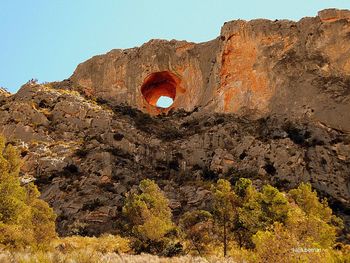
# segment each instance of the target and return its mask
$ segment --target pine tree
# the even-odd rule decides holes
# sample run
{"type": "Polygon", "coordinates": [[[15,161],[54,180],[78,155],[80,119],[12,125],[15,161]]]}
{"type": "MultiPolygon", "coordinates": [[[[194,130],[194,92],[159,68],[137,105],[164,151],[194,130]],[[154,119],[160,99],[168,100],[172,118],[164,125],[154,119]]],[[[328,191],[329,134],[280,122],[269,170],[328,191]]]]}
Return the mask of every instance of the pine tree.
{"type": "Polygon", "coordinates": [[[262,221],[263,215],[263,211],[261,205],[261,193],[256,190],[252,185],[252,181],[248,179],[244,178],[240,178],[236,183],[234,187],[235,192],[238,194],[238,202],[239,206],[237,209],[237,215],[234,221],[233,227],[233,231],[239,246],[242,247],[250,248],[253,246],[251,238],[258,230],[264,228],[266,224],[262,221]]]}
{"type": "Polygon", "coordinates": [[[29,212],[25,202],[25,198],[26,196],[24,188],[21,187],[18,177],[20,164],[20,161],[13,146],[9,145],[5,147],[5,139],[0,136],[0,222],[7,224],[15,224],[19,223],[26,215],[29,212]]]}
{"type": "Polygon", "coordinates": [[[312,240],[323,247],[328,247],[334,244],[337,235],[343,227],[343,221],[339,218],[333,215],[331,208],[329,207],[326,199],[319,200],[316,191],[313,191],[310,184],[301,183],[298,188],[290,190],[288,194],[298,206],[290,215],[286,224],[289,229],[297,235],[299,239],[308,240],[312,240]]]}
{"type": "Polygon", "coordinates": [[[50,208],[48,204],[44,200],[39,199],[40,193],[37,188],[33,183],[31,183],[25,187],[27,192],[27,196],[26,200],[27,204],[30,208],[31,212],[31,222],[33,229],[33,235],[35,243],[40,244],[47,244],[57,236],[55,229],[55,224],[56,216],[52,208],[50,208]]]}
{"type": "Polygon", "coordinates": [[[236,215],[236,202],[237,198],[236,194],[232,191],[230,182],[223,179],[219,179],[216,185],[212,186],[213,202],[214,200],[213,210],[213,214],[217,224],[219,227],[219,232],[222,240],[223,248],[223,255],[226,256],[227,254],[230,233],[231,227],[232,229],[232,224],[236,215]]]}
{"type": "Polygon", "coordinates": [[[52,209],[44,201],[39,199],[39,192],[33,183],[23,187],[20,185],[19,174],[21,163],[18,152],[11,144],[6,145],[5,139],[0,136],[0,244],[13,248],[23,248],[29,246],[36,246],[47,245],[49,241],[56,237],[55,226],[55,215],[52,209]]]}
{"type": "Polygon", "coordinates": [[[123,208],[123,212],[130,224],[135,235],[142,240],[147,241],[160,241],[174,226],[172,222],[172,215],[168,200],[155,182],[151,180],[148,179],[140,181],[139,188],[140,193],[129,193],[123,208]]]}
{"type": "Polygon", "coordinates": [[[184,234],[186,240],[190,241],[189,250],[193,250],[197,252],[199,256],[203,256],[208,254],[212,251],[212,246],[216,245],[215,233],[213,216],[207,211],[203,210],[195,210],[190,212],[186,212],[181,218],[179,224],[181,229],[184,234]]]}
{"type": "Polygon", "coordinates": [[[267,228],[261,228],[253,235],[252,240],[254,242],[256,255],[261,262],[268,262],[272,261],[277,262],[333,262],[334,251],[330,248],[335,244],[337,233],[342,227],[342,221],[333,215],[331,210],[325,200],[319,200],[316,192],[312,190],[311,185],[302,183],[298,188],[290,190],[286,195],[269,187],[268,194],[265,193],[264,202],[268,199],[267,206],[268,211],[275,211],[272,214],[266,213],[271,223],[267,228]],[[312,252],[302,253],[297,250],[308,250],[309,248],[312,252]],[[268,197],[274,196],[273,199],[268,197]],[[271,195],[271,192],[276,193],[271,195]]]}

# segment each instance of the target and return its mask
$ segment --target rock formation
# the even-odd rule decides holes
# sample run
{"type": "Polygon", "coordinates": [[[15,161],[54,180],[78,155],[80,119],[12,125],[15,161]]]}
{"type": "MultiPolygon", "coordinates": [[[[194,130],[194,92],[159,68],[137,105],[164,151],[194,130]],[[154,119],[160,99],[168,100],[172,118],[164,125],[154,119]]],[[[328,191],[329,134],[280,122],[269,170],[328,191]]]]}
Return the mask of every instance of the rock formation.
{"type": "Polygon", "coordinates": [[[125,193],[145,177],[155,179],[170,199],[175,218],[191,208],[208,206],[209,193],[208,185],[219,178],[226,178],[234,182],[240,177],[250,177],[258,187],[269,182],[281,188],[291,188],[304,181],[311,182],[321,195],[328,197],[335,211],[344,218],[349,226],[350,193],[350,58],[350,10],[322,10],[317,17],[302,19],[298,22],[284,20],[272,21],[259,19],[247,22],[241,20],[225,23],[218,38],[209,42],[196,44],[183,41],[153,40],[138,48],[111,51],[107,54],[94,57],[79,65],[69,80],[45,84],[27,83],[13,96],[0,89],[0,132],[19,148],[23,157],[22,178],[23,183],[33,180],[39,185],[43,198],[51,204],[58,215],[58,231],[63,235],[76,233],[90,235],[117,231],[125,193]],[[155,104],[160,95],[175,99],[173,105],[166,109],[157,108],[155,104]]]}
{"type": "Polygon", "coordinates": [[[142,87],[148,86],[160,80],[171,83],[165,88],[153,89],[157,96],[170,94],[175,100],[174,105],[165,111],[175,108],[181,108],[190,111],[197,107],[217,112],[232,113],[253,112],[259,117],[271,114],[276,114],[299,118],[306,115],[316,121],[320,121],[333,128],[350,131],[350,120],[347,114],[349,108],[350,62],[349,38],[350,34],[350,11],[340,10],[324,10],[316,17],[302,19],[298,22],[282,20],[271,21],[259,19],[247,22],[241,20],[225,23],[218,38],[209,42],[197,44],[180,41],[153,40],[138,48],[123,50],[113,50],[105,55],[96,56],[78,66],[71,79],[76,84],[80,86],[84,94],[117,103],[123,103],[152,114],[160,112],[142,91],[142,87]]]}

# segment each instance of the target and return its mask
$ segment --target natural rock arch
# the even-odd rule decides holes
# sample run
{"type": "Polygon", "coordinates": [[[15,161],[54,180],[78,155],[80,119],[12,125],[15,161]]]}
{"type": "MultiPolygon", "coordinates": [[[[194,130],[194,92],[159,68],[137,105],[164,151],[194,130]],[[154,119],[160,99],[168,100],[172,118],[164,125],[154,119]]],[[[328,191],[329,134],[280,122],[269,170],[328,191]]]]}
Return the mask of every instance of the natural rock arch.
{"type": "Polygon", "coordinates": [[[157,72],[153,73],[146,77],[141,87],[141,92],[146,101],[152,106],[156,106],[158,100],[161,96],[170,97],[174,102],[177,94],[177,90],[179,86],[181,80],[174,74],[168,71],[157,72]]]}

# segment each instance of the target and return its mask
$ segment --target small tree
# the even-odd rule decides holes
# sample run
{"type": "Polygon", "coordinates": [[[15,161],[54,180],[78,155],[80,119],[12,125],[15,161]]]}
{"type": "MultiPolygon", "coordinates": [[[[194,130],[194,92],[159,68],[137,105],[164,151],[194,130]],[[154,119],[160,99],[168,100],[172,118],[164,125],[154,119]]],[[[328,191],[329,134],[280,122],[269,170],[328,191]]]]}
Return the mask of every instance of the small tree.
{"type": "Polygon", "coordinates": [[[240,247],[244,247],[249,248],[253,246],[251,239],[252,235],[265,226],[261,219],[263,218],[263,213],[261,205],[261,195],[252,185],[251,180],[244,178],[240,178],[236,183],[234,188],[236,193],[238,194],[238,200],[239,206],[237,209],[237,215],[234,221],[233,227],[233,231],[237,241],[240,247]]]}
{"type": "Polygon", "coordinates": [[[237,197],[233,191],[232,192],[231,186],[229,181],[223,179],[219,179],[216,185],[212,185],[213,202],[214,200],[213,209],[213,214],[216,222],[219,227],[219,232],[222,239],[223,249],[223,253],[225,257],[227,254],[230,230],[236,214],[235,212],[236,208],[236,203],[237,197]]]}
{"type": "Polygon", "coordinates": [[[312,190],[310,183],[301,183],[298,188],[290,190],[288,194],[301,209],[308,215],[314,215],[318,217],[327,222],[331,222],[332,219],[334,219],[331,208],[329,207],[326,199],[321,200],[320,202],[316,192],[312,190]]]}
{"type": "Polygon", "coordinates": [[[21,164],[18,153],[12,145],[6,145],[4,138],[0,136],[0,244],[14,248],[19,248],[29,246],[47,245],[49,241],[56,237],[55,226],[55,215],[52,209],[43,201],[39,199],[39,192],[33,183],[22,188],[19,179],[19,172],[21,164]]]}
{"type": "Polygon", "coordinates": [[[266,189],[270,194],[265,195],[263,199],[266,202],[266,196],[274,196],[274,198],[267,198],[271,201],[266,203],[269,211],[274,211],[270,216],[270,226],[264,229],[260,229],[252,238],[255,245],[255,252],[259,262],[266,262],[270,261],[279,262],[305,262],[333,262],[334,252],[331,248],[335,243],[337,232],[342,226],[342,221],[338,218],[332,215],[332,211],[325,200],[319,201],[316,192],[311,190],[311,185],[307,184],[301,184],[298,188],[291,190],[285,196],[281,196],[282,193],[272,189],[270,186],[266,189]],[[299,249],[311,249],[310,253],[300,253],[299,249]]]}
{"type": "Polygon", "coordinates": [[[16,152],[13,146],[9,145],[5,148],[5,139],[2,137],[0,137],[0,222],[7,224],[14,224],[19,223],[23,218],[29,212],[25,202],[26,195],[25,193],[25,189],[21,187],[18,177],[20,165],[20,161],[16,152]]]}
{"type": "Polygon", "coordinates": [[[337,234],[343,227],[343,221],[334,215],[326,200],[324,199],[320,201],[316,192],[312,190],[311,185],[302,183],[298,188],[289,191],[289,195],[298,206],[298,209],[294,209],[293,213],[290,213],[286,226],[297,235],[299,239],[308,240],[312,240],[323,247],[328,247],[333,245],[336,239],[337,234]]]}
{"type": "Polygon", "coordinates": [[[33,236],[35,243],[41,246],[47,244],[57,236],[55,229],[55,224],[56,216],[52,208],[50,208],[48,204],[44,200],[39,199],[40,193],[35,185],[32,183],[26,186],[27,194],[27,204],[30,208],[31,212],[31,222],[33,229],[33,236]]]}
{"type": "Polygon", "coordinates": [[[125,204],[123,208],[123,213],[126,217],[130,225],[133,234],[143,242],[146,243],[158,242],[175,227],[172,222],[172,215],[168,200],[155,182],[151,180],[147,179],[141,181],[139,185],[139,193],[128,193],[125,204]]]}
{"type": "Polygon", "coordinates": [[[208,211],[200,210],[194,210],[196,211],[186,212],[181,218],[179,224],[181,229],[184,234],[185,238],[190,242],[189,250],[194,250],[201,256],[208,254],[212,251],[211,246],[216,244],[215,239],[214,222],[213,217],[208,211]]]}
{"type": "Polygon", "coordinates": [[[279,222],[284,223],[288,216],[291,206],[286,195],[270,185],[265,185],[260,192],[253,187],[250,179],[240,178],[236,183],[234,188],[239,198],[239,205],[233,227],[234,234],[240,247],[252,248],[254,245],[252,241],[252,236],[258,231],[267,228],[275,222],[279,222]]]}

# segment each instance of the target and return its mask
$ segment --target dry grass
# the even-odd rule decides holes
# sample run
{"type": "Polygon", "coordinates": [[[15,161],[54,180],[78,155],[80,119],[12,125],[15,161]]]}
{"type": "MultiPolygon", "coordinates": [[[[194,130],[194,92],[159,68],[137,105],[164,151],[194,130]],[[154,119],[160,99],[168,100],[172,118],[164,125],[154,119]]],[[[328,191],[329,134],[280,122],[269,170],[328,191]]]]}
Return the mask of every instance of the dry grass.
{"type": "Polygon", "coordinates": [[[98,238],[94,237],[88,237],[74,236],[62,238],[53,241],[48,251],[31,250],[11,252],[7,250],[0,250],[0,263],[110,263],[114,262],[131,263],[163,263],[167,262],[174,263],[183,263],[191,262],[195,263],[222,262],[228,263],[239,262],[229,258],[225,259],[221,259],[212,257],[208,259],[198,257],[188,256],[169,258],[155,256],[147,254],[135,255],[130,255],[131,251],[128,240],[119,236],[111,235],[104,235],[98,238]]]}
{"type": "Polygon", "coordinates": [[[65,254],[69,253],[73,253],[77,251],[93,251],[97,253],[103,253],[101,254],[112,253],[118,253],[116,254],[129,253],[131,250],[128,240],[119,236],[112,235],[106,234],[98,238],[94,237],[89,237],[73,236],[69,237],[61,238],[53,242],[53,246],[59,251],[65,254]]]}
{"type": "Polygon", "coordinates": [[[59,252],[38,252],[34,253],[24,252],[13,253],[7,252],[0,252],[0,263],[64,263],[115,263],[113,262],[122,263],[192,263],[210,263],[214,262],[231,263],[237,262],[229,258],[224,259],[220,258],[212,258],[206,259],[204,258],[187,256],[170,258],[165,258],[146,254],[136,255],[119,255],[115,253],[107,253],[105,254],[90,250],[77,250],[66,254],[59,252]]]}

